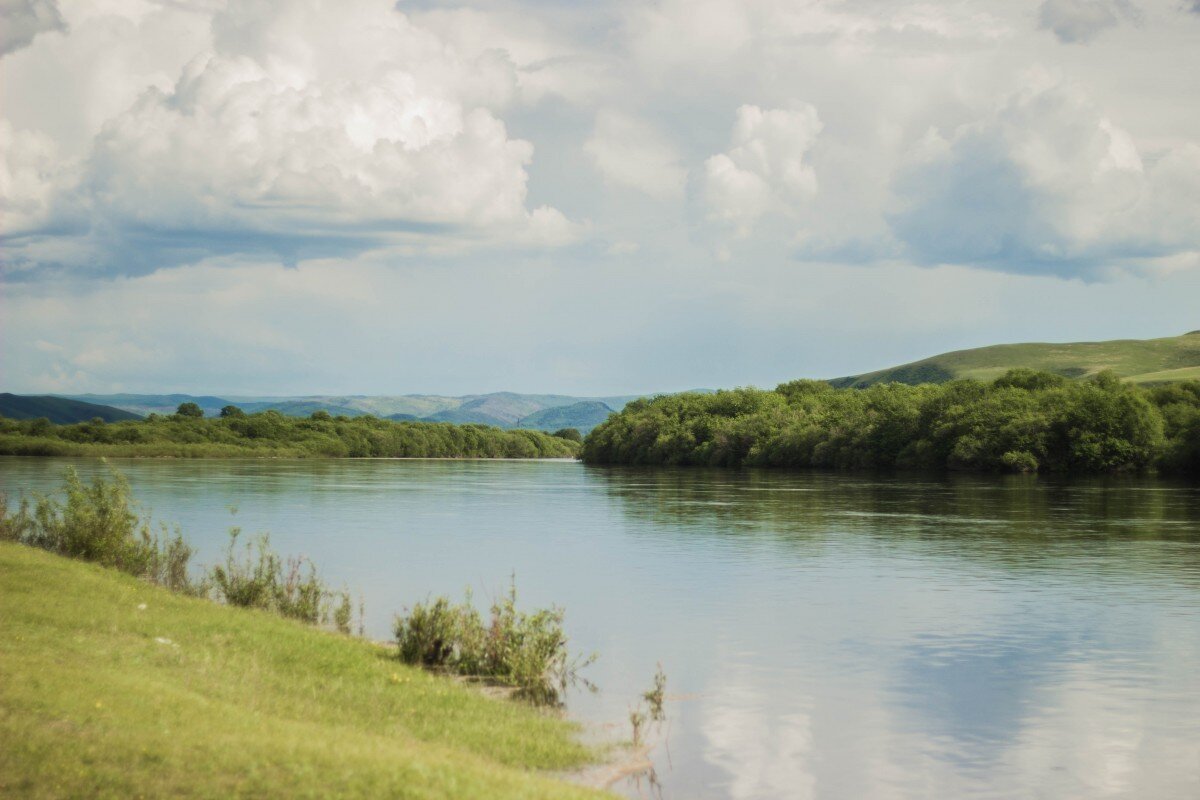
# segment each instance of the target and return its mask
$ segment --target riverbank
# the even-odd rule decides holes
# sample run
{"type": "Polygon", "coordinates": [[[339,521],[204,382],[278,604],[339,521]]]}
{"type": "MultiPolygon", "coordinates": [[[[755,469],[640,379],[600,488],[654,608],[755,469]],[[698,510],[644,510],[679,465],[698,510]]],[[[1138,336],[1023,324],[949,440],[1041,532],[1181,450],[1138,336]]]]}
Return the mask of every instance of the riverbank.
{"type": "Polygon", "coordinates": [[[142,420],[109,423],[102,420],[59,426],[42,419],[16,420],[0,418],[0,454],[34,456],[159,457],[190,458],[372,458],[574,458],[582,449],[576,432],[573,439],[534,430],[502,429],[488,426],[387,420],[370,417],[331,417],[327,414],[295,419],[272,411],[210,419],[185,415],[155,416],[142,420]]]}
{"type": "Polygon", "coordinates": [[[231,608],[173,593],[120,573],[14,544],[0,544],[0,704],[0,793],[34,797],[85,796],[343,796],[583,798],[602,796],[538,773],[571,771],[594,761],[597,755],[578,741],[578,725],[519,703],[493,699],[449,679],[406,666],[370,642],[325,632],[263,612],[231,608]]]}

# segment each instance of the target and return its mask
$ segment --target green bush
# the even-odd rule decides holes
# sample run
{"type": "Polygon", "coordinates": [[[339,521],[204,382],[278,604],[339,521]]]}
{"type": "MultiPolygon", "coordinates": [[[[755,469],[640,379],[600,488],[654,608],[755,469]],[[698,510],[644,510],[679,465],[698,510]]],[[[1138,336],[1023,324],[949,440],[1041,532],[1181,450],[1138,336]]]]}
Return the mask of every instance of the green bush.
{"type": "Polygon", "coordinates": [[[569,657],[561,608],[543,609],[528,613],[517,610],[515,582],[508,593],[491,606],[489,619],[485,622],[469,596],[464,604],[456,605],[444,597],[415,605],[406,616],[398,617],[394,626],[399,658],[408,663],[443,669],[461,675],[492,680],[518,689],[522,696],[540,702],[556,702],[561,692],[584,664],[572,661],[569,657]]]}
{"type": "Polygon", "coordinates": [[[384,420],[366,415],[354,418],[332,416],[321,410],[306,418],[287,417],[275,411],[247,414],[229,405],[215,419],[183,413],[140,420],[98,424],[91,422],[56,426],[44,420],[20,421],[0,418],[0,455],[84,455],[210,457],[251,456],[294,457],[436,457],[441,458],[572,457],[579,453],[580,443],[568,435],[554,436],[540,431],[504,430],[491,426],[384,420]]]}
{"type": "Polygon", "coordinates": [[[64,472],[63,500],[44,495],[38,496],[32,509],[24,498],[15,513],[9,511],[6,503],[0,514],[0,536],[66,556],[115,568],[178,591],[191,591],[188,568],[192,552],[177,530],[172,534],[164,525],[156,532],[149,518],[140,518],[127,481],[118,471],[110,469],[108,478],[99,475],[89,486],[83,483],[74,469],[69,467],[64,472]]]}
{"type": "MultiPolygon", "coordinates": [[[[217,599],[230,605],[264,609],[314,625],[332,620],[339,610],[331,605],[335,595],[319,577],[312,562],[302,557],[283,558],[273,551],[267,533],[247,542],[240,555],[237,546],[241,530],[235,527],[231,531],[224,564],[212,567],[208,577],[217,599]]],[[[344,626],[348,631],[348,618],[344,626]]]]}
{"type": "Polygon", "coordinates": [[[431,667],[444,667],[450,665],[455,656],[455,649],[460,644],[464,606],[453,606],[447,597],[438,597],[433,602],[416,604],[406,617],[399,617],[396,622],[395,633],[400,658],[407,663],[431,667]]]}

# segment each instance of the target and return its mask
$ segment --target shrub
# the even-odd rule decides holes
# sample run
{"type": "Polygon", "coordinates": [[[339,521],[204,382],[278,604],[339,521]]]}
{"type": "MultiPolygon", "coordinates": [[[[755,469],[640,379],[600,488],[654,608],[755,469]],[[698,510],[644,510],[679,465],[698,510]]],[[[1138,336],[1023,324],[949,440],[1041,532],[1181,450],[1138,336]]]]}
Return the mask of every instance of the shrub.
{"type": "Polygon", "coordinates": [[[397,618],[395,628],[399,657],[407,663],[442,669],[461,675],[492,680],[518,689],[521,696],[538,702],[557,703],[561,691],[576,677],[577,671],[591,661],[578,662],[570,659],[563,627],[563,611],[557,608],[543,609],[528,613],[517,610],[515,582],[505,595],[491,606],[489,621],[485,622],[468,595],[466,602],[457,606],[444,597],[415,605],[407,616],[397,618]]]}
{"type": "Polygon", "coordinates": [[[578,429],[569,427],[557,430],[552,435],[557,438],[563,439],[575,442],[582,442],[582,435],[578,429]]]}
{"type": "MultiPolygon", "coordinates": [[[[319,577],[312,562],[303,557],[289,557],[286,561],[271,549],[268,535],[264,534],[246,543],[243,553],[238,555],[237,544],[241,531],[233,527],[224,564],[212,567],[209,577],[218,599],[230,605],[263,609],[312,624],[320,624],[335,616],[338,611],[330,607],[333,594],[319,577]]],[[[350,628],[348,618],[344,628],[350,628]]]]}
{"type": "Polygon", "coordinates": [[[431,667],[444,667],[450,664],[460,640],[460,618],[463,614],[464,607],[455,606],[445,597],[440,597],[429,603],[416,603],[408,615],[397,619],[395,633],[401,659],[407,663],[431,667]]]}
{"type": "Polygon", "coordinates": [[[149,516],[141,518],[131,497],[128,482],[119,472],[110,469],[108,478],[99,475],[90,486],[83,483],[73,468],[64,470],[63,502],[51,496],[38,496],[32,510],[24,498],[15,514],[5,510],[0,525],[0,537],[67,556],[115,568],[178,591],[191,591],[188,568],[192,552],[177,530],[173,534],[163,525],[156,534],[149,516]]]}

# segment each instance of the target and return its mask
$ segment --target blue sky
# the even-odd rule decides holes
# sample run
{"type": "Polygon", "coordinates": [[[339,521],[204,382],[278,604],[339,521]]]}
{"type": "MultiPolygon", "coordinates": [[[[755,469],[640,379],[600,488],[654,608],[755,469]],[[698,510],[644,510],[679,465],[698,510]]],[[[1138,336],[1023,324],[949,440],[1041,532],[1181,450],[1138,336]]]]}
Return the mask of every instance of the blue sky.
{"type": "Polygon", "coordinates": [[[668,0],[634,3],[144,0],[0,0],[0,193],[3,197],[2,389],[21,392],[175,391],[264,394],[526,391],[602,394],[755,384],[856,373],[950,349],[1007,341],[1063,341],[1172,335],[1200,327],[1200,9],[1183,0],[1053,0],[917,3],[900,0],[668,0]]]}

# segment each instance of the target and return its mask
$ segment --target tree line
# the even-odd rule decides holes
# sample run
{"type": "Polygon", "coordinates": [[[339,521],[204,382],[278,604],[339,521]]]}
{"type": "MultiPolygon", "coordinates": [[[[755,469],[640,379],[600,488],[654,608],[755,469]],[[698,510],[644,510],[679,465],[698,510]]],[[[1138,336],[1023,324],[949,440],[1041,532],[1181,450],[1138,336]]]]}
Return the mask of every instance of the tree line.
{"type": "Polygon", "coordinates": [[[681,394],[633,401],[586,436],[581,456],[586,463],[860,469],[917,469],[1095,474],[1155,469],[1175,473],[1200,473],[1200,382],[1182,382],[1146,388],[1124,383],[1109,371],[1084,381],[1071,381],[1051,373],[1015,368],[993,382],[962,380],[914,386],[890,382],[863,389],[836,389],[822,381],[796,380],[769,390],[737,389],[708,394],[681,394]]]}
{"type": "Polygon", "coordinates": [[[344,417],[318,411],[306,418],[289,417],[275,411],[246,414],[235,406],[226,406],[217,418],[206,418],[195,403],[182,403],[174,415],[151,415],[143,420],[110,423],[98,418],[84,423],[57,425],[46,419],[18,420],[0,418],[0,455],[81,455],[214,457],[231,456],[312,457],[514,458],[574,457],[581,446],[570,437],[529,430],[505,430],[485,425],[383,420],[372,416],[344,417]]]}

